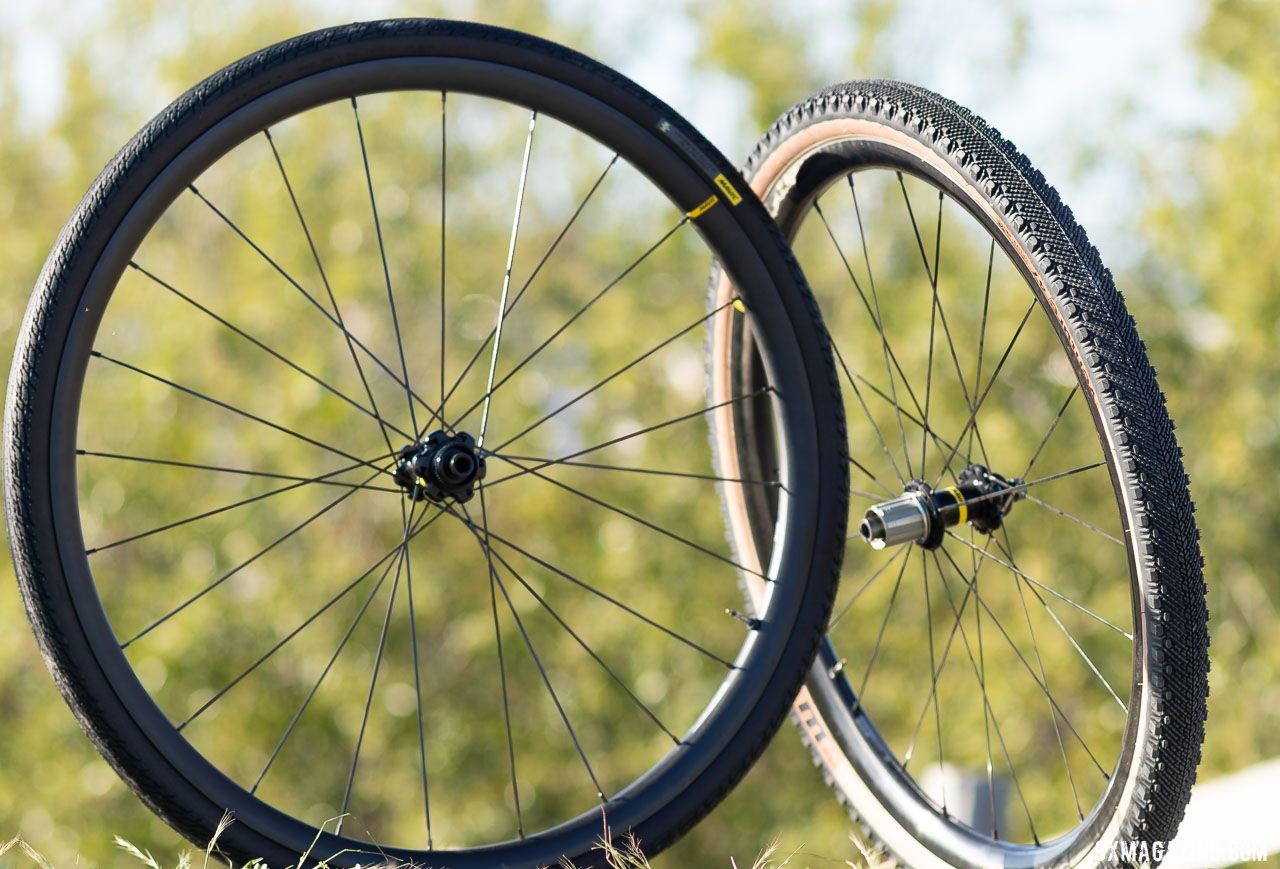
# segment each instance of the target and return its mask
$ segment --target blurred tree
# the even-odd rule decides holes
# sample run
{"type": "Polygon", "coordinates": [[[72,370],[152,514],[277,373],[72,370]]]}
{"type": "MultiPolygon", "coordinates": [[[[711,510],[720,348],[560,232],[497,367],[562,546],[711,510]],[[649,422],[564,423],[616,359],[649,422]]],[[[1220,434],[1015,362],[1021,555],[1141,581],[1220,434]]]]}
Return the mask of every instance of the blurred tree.
{"type": "Polygon", "coordinates": [[[1224,129],[1214,128],[1178,152],[1184,168],[1157,190],[1149,221],[1153,255],[1131,281],[1143,296],[1140,322],[1151,339],[1180,432],[1197,505],[1210,589],[1212,660],[1210,711],[1203,776],[1210,776],[1280,754],[1280,645],[1276,644],[1280,508],[1270,491],[1280,456],[1280,365],[1275,348],[1280,332],[1280,184],[1274,165],[1280,146],[1280,7],[1261,0],[1221,0],[1210,4],[1200,39],[1208,78],[1229,85],[1220,90],[1235,97],[1236,120],[1224,129]]]}

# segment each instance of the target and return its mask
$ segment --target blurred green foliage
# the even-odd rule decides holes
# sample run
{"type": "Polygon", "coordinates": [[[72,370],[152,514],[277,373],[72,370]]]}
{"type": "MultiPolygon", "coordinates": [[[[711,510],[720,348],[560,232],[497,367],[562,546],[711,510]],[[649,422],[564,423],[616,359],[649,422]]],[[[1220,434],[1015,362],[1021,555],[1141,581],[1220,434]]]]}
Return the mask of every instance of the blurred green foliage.
{"type": "MultiPolygon", "coordinates": [[[[1280,184],[1271,166],[1280,150],[1280,13],[1271,3],[1234,1],[1211,3],[1200,45],[1208,71],[1229,81],[1240,103],[1239,120],[1231,127],[1182,144],[1186,169],[1169,189],[1152,182],[1144,232],[1148,257],[1119,279],[1151,350],[1179,427],[1204,531],[1214,635],[1211,711],[1204,775],[1225,771],[1280,753],[1280,689],[1273,564],[1280,555],[1280,509],[1270,497],[1270,478],[1280,458],[1280,413],[1269,391],[1280,379],[1280,364],[1273,349],[1280,320],[1280,217],[1273,205],[1280,184]]],[[[11,348],[29,289],[64,218],[113,150],[174,94],[248,51],[303,30],[348,20],[353,13],[300,3],[242,4],[217,17],[153,0],[130,0],[103,14],[60,23],[61,37],[68,46],[65,81],[45,83],[57,91],[52,116],[43,117],[26,90],[19,94],[23,33],[0,33],[0,255],[0,346],[11,348]]],[[[0,839],[19,832],[57,865],[114,863],[112,836],[119,835],[158,854],[174,854],[185,845],[151,816],[92,750],[46,674],[11,583],[0,598],[0,725],[0,839]]],[[[726,865],[730,854],[743,863],[777,837],[785,852],[801,849],[791,865],[834,866],[855,853],[847,841],[851,826],[816,774],[798,740],[785,731],[730,798],[656,865],[660,866],[726,865]]],[[[699,69],[733,82],[747,94],[745,126],[759,128],[830,73],[805,51],[806,34],[784,5],[729,2],[673,7],[697,36],[699,69]]],[[[627,356],[628,325],[662,307],[673,309],[661,320],[675,328],[692,308],[676,309],[663,274],[689,275],[702,252],[690,241],[653,265],[635,302],[620,301],[602,317],[598,341],[574,346],[600,369],[627,356]]],[[[530,30],[612,60],[592,43],[600,37],[571,6],[514,3],[486,4],[451,14],[530,30]]],[[[378,282],[359,283],[375,269],[371,233],[316,205],[317,236],[352,255],[335,264],[332,279],[366,294],[352,305],[381,316],[378,282]]],[[[244,620],[192,635],[160,635],[165,653],[180,656],[212,640],[229,650],[292,612],[288,595],[268,596],[255,581],[237,603],[244,620]]],[[[234,256],[211,222],[200,224],[194,212],[168,237],[156,236],[157,257],[176,266],[169,278],[180,288],[201,275],[220,274],[209,265],[234,256]],[[164,253],[164,244],[192,245],[201,253],[188,262],[164,253]]],[[[236,351],[231,343],[211,343],[200,359],[187,358],[186,336],[157,314],[146,340],[151,360],[181,362],[187,372],[227,365],[240,379],[254,375],[264,363],[236,351]]],[[[225,180],[228,209],[266,228],[292,219],[267,176],[252,174],[264,168],[261,149],[225,180]]],[[[408,166],[394,149],[371,155],[380,172],[415,174],[415,183],[404,183],[387,218],[390,238],[401,221],[416,221],[434,239],[429,147],[420,165],[408,166]]],[[[237,300],[265,339],[307,343],[297,324],[234,286],[231,277],[253,274],[251,259],[227,267],[225,284],[204,286],[210,297],[237,300]]],[[[153,553],[154,565],[182,564],[188,572],[177,578],[195,590],[199,575],[228,568],[248,544],[234,538],[237,524],[229,519],[209,535],[229,546],[153,553]]],[[[895,3],[867,2],[836,22],[856,35],[845,76],[876,72],[876,36],[894,16],[895,3]]],[[[337,199],[361,204],[360,177],[338,171],[353,156],[349,141],[326,150],[312,149],[300,171],[310,186],[333,186],[337,199]]],[[[113,435],[130,442],[129,420],[137,413],[153,420],[185,411],[134,384],[113,380],[109,390],[120,431],[103,430],[103,449],[113,435]]],[[[556,542],[565,558],[594,559],[631,544],[628,532],[614,524],[587,540],[566,532],[556,542]]],[[[248,696],[220,714],[236,718],[245,741],[271,741],[288,709],[253,709],[248,696]]],[[[587,737],[599,743],[642,739],[620,707],[615,718],[604,698],[578,697],[606,727],[587,737]]],[[[127,530],[115,516],[124,485],[98,479],[88,489],[104,535],[127,530]]],[[[262,399],[305,413],[316,405],[284,376],[262,367],[262,399]]],[[[598,280],[611,265],[583,240],[566,257],[577,269],[564,282],[598,280]]],[[[666,682],[693,685],[707,674],[653,656],[649,685],[656,696],[666,682]]],[[[549,509],[564,510],[567,530],[591,523],[590,513],[574,512],[569,501],[529,501],[505,520],[516,524],[549,509]]],[[[433,261],[429,247],[406,244],[394,252],[413,278],[429,285],[433,261]]],[[[494,261],[455,256],[459,277],[489,293],[494,261]]],[[[367,552],[333,555],[367,564],[390,545],[353,510],[348,519],[369,540],[367,552]]],[[[488,627],[483,623],[432,623],[431,630],[449,631],[453,648],[464,649],[488,627]]],[[[418,800],[410,779],[380,795],[379,811],[393,817],[399,803],[418,800]]],[[[676,402],[679,368],[633,388],[676,402]]],[[[201,672],[186,675],[213,683],[234,674],[233,660],[207,654],[201,672]]],[[[620,583],[635,582],[661,564],[663,554],[646,549],[630,563],[636,575],[613,577],[620,583]]],[[[580,772],[567,743],[535,761],[547,769],[580,772]]],[[[567,294],[551,289],[546,322],[523,340],[530,341],[570,310],[567,294]]],[[[651,506],[667,496],[672,517],[704,492],[648,490],[651,506]]],[[[649,242],[629,235],[623,220],[605,221],[592,227],[592,238],[649,242]]],[[[440,763],[476,766],[466,752],[467,721],[453,721],[456,752],[440,763]]],[[[242,489],[211,487],[192,500],[192,510],[233,500],[242,489]]],[[[378,14],[444,14],[437,4],[401,2],[379,7],[378,14]]],[[[360,722],[335,706],[324,716],[338,741],[360,722]]],[[[565,207],[548,187],[542,200],[544,232],[552,228],[565,207]]],[[[458,316],[486,323],[492,308],[478,298],[462,301],[458,316]]],[[[213,428],[181,447],[192,453],[226,447],[213,428]]],[[[318,430],[347,424],[353,416],[329,410],[309,418],[318,430]]],[[[398,135],[428,141],[431,117],[414,117],[398,135]]],[[[718,542],[718,514],[712,508],[691,535],[718,542]]],[[[518,150],[517,120],[508,119],[493,147],[518,150]]],[[[153,304],[139,275],[126,288],[139,312],[153,304]]],[[[174,690],[181,680],[138,658],[139,670],[174,690]]],[[[491,695],[473,699],[490,713],[483,721],[493,739],[500,719],[491,695]]],[[[484,190],[458,182],[458,201],[479,209],[484,190]]],[[[268,510],[252,517],[263,534],[287,529],[268,510]]],[[[272,675],[281,691],[295,690],[302,676],[283,668],[272,675]]],[[[456,590],[450,607],[482,609],[488,602],[456,590]]],[[[333,643],[321,637],[300,672],[314,676],[315,658],[333,643]]],[[[480,687],[460,659],[456,691],[480,687]]],[[[558,725],[540,708],[521,711],[548,731],[558,725]]],[[[200,700],[176,692],[168,701],[187,711],[200,700]]],[[[305,248],[290,251],[290,266],[307,269],[305,248]]],[[[117,337],[121,356],[137,345],[138,335],[117,337]]],[[[140,564],[121,561],[116,578],[120,584],[140,564]]],[[[324,505],[318,494],[292,508],[300,512],[324,505]]],[[[131,598],[121,595],[122,613],[144,623],[147,612],[127,613],[131,598]]],[[[390,128],[370,105],[369,129],[390,128]]],[[[585,155],[575,188],[595,172],[585,155]]],[[[888,260],[919,265],[909,248],[888,260]]],[[[569,382],[555,385],[570,396],[589,384],[569,382]]],[[[392,715],[402,738],[414,719],[392,715]]],[[[726,622],[719,639],[732,650],[733,635],[726,622]]],[[[591,422],[606,431],[608,406],[591,422]]],[[[341,387],[358,396],[360,382],[348,379],[341,387]]],[[[282,794],[324,803],[330,796],[282,794]]],[[[342,136],[334,118],[334,134],[318,137],[336,143],[342,136]]],[[[298,358],[317,367],[334,357],[298,358]]],[[[380,772],[376,756],[365,772],[377,778],[380,772]]],[[[458,221],[465,226],[468,205],[458,205],[458,221]]],[[[238,754],[235,742],[210,749],[238,754]]],[[[815,287],[835,280],[817,272],[815,287]]],[[[180,310],[181,302],[166,299],[167,311],[180,310]]],[[[306,758],[294,758],[292,770],[301,772],[306,758]]],[[[222,452],[226,465],[245,458],[222,452]]],[[[550,240],[531,236],[530,250],[550,240]]],[[[935,614],[947,612],[940,598],[933,603],[935,614]]],[[[391,391],[377,397],[389,404],[397,399],[391,391]]],[[[910,649],[904,645],[894,657],[905,661],[910,649]]],[[[284,134],[282,147],[302,146],[284,134]]],[[[533,757],[537,747],[526,746],[521,757],[533,757]]],[[[433,350],[435,338],[426,335],[422,345],[433,350]]],[[[291,470],[282,448],[279,467],[291,470]]],[[[592,625],[604,636],[614,626],[592,625]]],[[[658,441],[653,451],[677,448],[658,441]]],[[[128,522],[139,517],[131,501],[128,522]]],[[[379,347],[389,361],[391,343],[379,347]]],[[[184,485],[175,471],[170,486],[184,485]]],[[[700,349],[695,339],[686,357],[700,349]]],[[[499,237],[488,248],[503,248],[499,237]]]]}

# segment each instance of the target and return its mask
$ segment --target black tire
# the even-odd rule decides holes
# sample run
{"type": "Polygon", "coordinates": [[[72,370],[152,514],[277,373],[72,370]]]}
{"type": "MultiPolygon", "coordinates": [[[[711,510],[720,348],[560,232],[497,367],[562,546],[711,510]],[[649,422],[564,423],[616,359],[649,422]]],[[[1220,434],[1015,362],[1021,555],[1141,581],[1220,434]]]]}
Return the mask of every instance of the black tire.
{"type": "MultiPolygon", "coordinates": [[[[856,171],[885,169],[937,190],[940,239],[943,197],[956,202],[1008,257],[1032,291],[1071,361],[1077,387],[1089,400],[1089,409],[1110,476],[1128,552],[1133,630],[1130,697],[1120,750],[1097,804],[1083,807],[1078,825],[1053,838],[1008,842],[991,827],[980,830],[947,815],[944,789],[941,807],[904,768],[916,744],[914,735],[905,758],[876,731],[876,703],[863,707],[847,674],[872,666],[828,639],[791,716],[829,784],[876,845],[903,864],[916,867],[1086,865],[1157,861],[1179,826],[1196,774],[1206,718],[1208,635],[1202,562],[1182,455],[1142,341],[1108,270],[1058,194],[1007,140],[968,110],[922,88],[891,81],[856,81],[828,87],[792,107],[766,132],[743,170],[792,243],[825,190],[848,197],[856,171]]],[[[834,320],[847,284],[824,288],[816,264],[797,245],[796,253],[819,297],[828,327],[847,353],[852,341],[834,320]]],[[[750,335],[740,330],[723,335],[715,357],[737,379],[751,379],[750,335]]],[[[768,522],[770,504],[746,500],[739,505],[744,520],[735,528],[739,551],[759,547],[762,536],[751,524],[768,522]]],[[[851,527],[844,584],[868,550],[851,527]]],[[[874,439],[851,443],[850,456],[871,465],[878,455],[874,439]]],[[[937,265],[931,232],[919,246],[926,265],[934,258],[934,299],[937,306],[937,265]]],[[[731,424],[758,440],[759,423],[740,411],[731,424]]],[[[850,378],[845,385],[851,436],[855,414],[850,378]]],[[[878,626],[861,621],[846,630],[873,636],[878,626]]],[[[919,268],[915,239],[902,249],[919,268]]],[[[921,301],[918,316],[929,323],[929,306],[921,301]]],[[[1063,781],[1059,799],[1071,802],[1063,781]]]]}
{"type": "Polygon", "coordinates": [[[681,209],[740,285],[746,308],[776,346],[775,411],[794,447],[782,461],[791,487],[792,521],[780,537],[786,552],[772,577],[773,595],[743,637],[727,691],[669,755],[603,806],[611,835],[635,834],[647,854],[657,853],[710,811],[743,775],[779,726],[812,661],[829,614],[843,543],[848,486],[838,382],[815,303],[781,236],[757,199],[737,194],[743,182],[723,157],[674,112],[625,78],[568,49],[513,31],[456,22],[408,19],[348,25],[304,35],[246,57],[191,89],[140,131],[105,168],[67,223],[39,278],[23,325],[10,379],[5,418],[5,493],[11,546],[23,599],[48,667],[74,713],[101,753],[147,805],[184,836],[203,846],[229,809],[235,821],[218,839],[218,848],[235,859],[292,865],[303,852],[330,865],[352,865],[383,857],[439,867],[544,866],[567,858],[580,867],[600,866],[601,807],[567,818],[558,827],[472,849],[427,850],[327,833],[316,819],[296,820],[255,796],[208,760],[181,735],[135,674],[97,594],[80,526],[76,469],[77,419],[92,348],[107,304],[135,248],[175,197],[219,155],[303,105],[395,85],[497,95],[517,80],[528,84],[523,93],[505,96],[575,123],[595,122],[594,134],[628,157],[681,209]],[[292,104],[281,95],[316,89],[292,104]]]}

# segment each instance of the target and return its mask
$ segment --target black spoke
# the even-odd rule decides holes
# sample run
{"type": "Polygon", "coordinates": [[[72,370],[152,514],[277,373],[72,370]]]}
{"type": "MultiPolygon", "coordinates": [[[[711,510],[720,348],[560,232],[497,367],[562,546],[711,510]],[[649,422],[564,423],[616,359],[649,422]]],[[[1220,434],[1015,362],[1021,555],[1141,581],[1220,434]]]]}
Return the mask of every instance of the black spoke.
{"type": "Polygon", "coordinates": [[[834,629],[861,596],[879,576],[885,572],[896,560],[910,552],[910,547],[899,547],[892,557],[874,571],[870,577],[860,586],[851,597],[831,619],[828,624],[828,632],[834,629]]]}
{"type": "MultiPolygon", "coordinates": [[[[359,357],[356,353],[353,339],[348,330],[309,227],[287,173],[281,156],[269,129],[263,131],[271,150],[294,211],[306,240],[318,273],[336,319],[336,324],[342,333],[344,341],[370,404],[371,408],[389,452],[395,451],[387,434],[388,423],[381,414],[359,357]]],[[[404,435],[397,427],[397,433],[404,435]]]]}
{"type": "Polygon", "coordinates": [[[937,690],[940,679],[949,659],[949,654],[960,626],[960,621],[976,586],[976,579],[983,563],[981,562],[975,567],[974,577],[966,582],[966,591],[962,598],[958,612],[951,626],[936,667],[932,669],[930,691],[916,720],[909,743],[903,758],[904,770],[909,763],[913,755],[916,743],[931,705],[937,703],[937,690]]]}
{"type": "Polygon", "coordinates": [[[1132,641],[1133,635],[1105,618],[1025,573],[1015,566],[984,550],[978,549],[972,544],[948,530],[946,533],[955,540],[976,551],[983,557],[1004,567],[1034,586],[1048,593],[1058,599],[1084,613],[1100,623],[1132,641]]]}
{"type": "Polygon", "coordinates": [[[503,449],[515,441],[523,437],[572,406],[695,329],[736,302],[736,298],[723,304],[687,325],[584,391],[562,404],[502,443],[494,451],[503,449]]]}
{"type": "Polygon", "coordinates": [[[726,556],[668,529],[654,523],[632,512],[605,501],[542,473],[534,467],[524,465],[506,456],[496,456],[501,460],[578,497],[631,520],[684,545],[736,568],[744,572],[758,577],[767,582],[773,582],[772,578],[763,573],[749,568],[726,556]]]}
{"type": "Polygon", "coordinates": [[[882,620],[861,681],[858,690],[858,702],[861,704],[865,696],[866,688],[880,649],[886,629],[895,605],[905,572],[907,566],[910,561],[909,553],[903,560],[898,572],[888,605],[882,620]]]}
{"type": "Polygon", "coordinates": [[[377,468],[370,462],[359,458],[349,453],[225,402],[186,386],[182,385],[139,367],[107,355],[96,350],[92,350],[91,355],[168,386],[178,391],[219,407],[293,437],[311,445],[372,468],[377,468]]]}
{"type": "MultiPolygon", "coordinates": [[[[468,516],[463,520],[481,544],[489,561],[491,574],[502,596],[523,640],[524,644],[559,715],[595,789],[597,796],[603,803],[606,799],[604,791],[587,757],[578,737],[527,632],[515,606],[500,575],[493,564],[491,548],[468,516]]],[[[481,498],[482,520],[484,527],[488,528],[487,511],[482,492],[481,498]]]]}
{"type": "MultiPolygon", "coordinates": [[[[1111,696],[1127,714],[1127,704],[1123,701],[1107,679],[1103,675],[1095,663],[1063,623],[1034,588],[1031,590],[1044,607],[1046,612],[1062,632],[1093,674],[1103,685],[1111,696]]],[[[1017,569],[1010,552],[998,539],[995,544],[1009,559],[1015,570],[1015,583],[1026,578],[1024,573],[1017,569]]]]}
{"type": "Polygon", "coordinates": [[[1021,475],[1024,478],[1029,474],[1067,410],[1072,400],[1079,391],[1078,383],[1072,389],[1051,422],[1050,426],[1038,444],[1021,475]]]}
{"type": "MultiPolygon", "coordinates": [[[[1008,768],[1028,822],[1033,840],[1038,846],[1040,842],[1029,806],[1026,800],[999,723],[986,691],[985,682],[974,659],[971,646],[964,628],[961,614],[956,609],[954,599],[951,593],[949,584],[943,571],[935,549],[933,554],[950,607],[956,615],[963,646],[982,695],[985,713],[989,715],[1008,768]]],[[[963,581],[966,581],[963,573],[944,548],[944,552],[963,581]]],[[[982,607],[986,608],[980,596],[975,593],[974,597],[982,607]]],[[[990,617],[995,621],[994,614],[990,617]]],[[[1012,643],[1006,634],[1006,638],[1012,643]]]]}
{"type": "Polygon", "coordinates": [[[446,344],[447,330],[446,258],[447,196],[447,92],[441,91],[441,137],[440,188],[440,218],[441,222],[440,243],[440,360],[439,368],[440,404],[438,410],[438,418],[446,418],[446,344]]]}
{"type": "MultiPolygon", "coordinates": [[[[975,593],[974,597],[978,606],[986,612],[991,622],[998,630],[1037,686],[1049,701],[1105,779],[1110,779],[1109,775],[1072,723],[1045,685],[1039,678],[1017,645],[996,615],[979,595],[975,593]]],[[[945,547],[939,549],[947,558],[960,577],[970,587],[974,587],[965,580],[964,574],[945,547]]],[[[961,624],[960,632],[964,641],[964,630],[961,624]]],[[[997,723],[996,728],[998,737],[1000,733],[997,723]]],[[[964,645],[968,651],[968,644],[965,640],[964,645]]]]}
{"type": "MultiPolygon", "coordinates": [[[[900,483],[905,485],[906,479],[894,458],[886,440],[872,414],[854,376],[833,338],[831,344],[835,357],[846,377],[884,453],[900,483]]],[[[874,481],[881,485],[887,491],[892,491],[877,479],[871,472],[861,465],[856,465],[874,481]]],[[[928,428],[922,425],[927,433],[928,428]]]]}
{"type": "MultiPolygon", "coordinates": [[[[176,728],[181,730],[198,717],[272,657],[282,648],[356,588],[385,562],[394,558],[396,562],[396,580],[393,584],[392,602],[403,562],[403,554],[406,544],[402,542],[382,556],[378,561],[327,601],[323,605],[274,644],[248,667],[210,697],[196,710],[176,728]]],[[[427,522],[420,527],[424,528],[431,522],[427,522]]],[[[384,571],[383,578],[387,575],[388,571],[384,571]]]]}
{"type": "MultiPolygon", "coordinates": [[[[946,800],[943,740],[940,706],[935,690],[933,697],[938,768],[942,807],[944,816],[948,813],[946,800]]],[[[933,635],[932,606],[929,582],[928,558],[921,558],[926,616],[926,628],[930,660],[930,672],[935,672],[936,658],[933,635]]],[[[962,639],[964,639],[962,619],[960,614],[956,612],[957,622],[960,627],[962,639]]],[[[985,686],[983,690],[984,703],[986,703],[985,686]]],[[[933,555],[936,564],[937,560],[936,551],[933,555]]],[[[943,581],[945,588],[945,577],[943,581]]]]}
{"type": "Polygon", "coordinates": [[[427,850],[433,849],[427,763],[425,748],[425,727],[417,632],[417,623],[413,592],[413,583],[410,551],[408,547],[409,534],[413,525],[413,516],[416,503],[411,502],[410,507],[406,510],[402,499],[401,504],[404,528],[402,542],[409,616],[412,660],[413,664],[420,763],[420,769],[423,791],[425,821],[427,833],[427,850]]]}
{"type": "Polygon", "coordinates": [[[191,596],[121,644],[121,649],[127,649],[130,645],[160,626],[215,589],[242,570],[262,557],[284,542],[292,537],[351,496],[357,490],[351,489],[328,504],[254,554],[237,565],[191,596]]]}
{"type": "MultiPolygon", "coordinates": [[[[221,466],[100,451],[77,449],[76,456],[94,457],[180,468],[263,478],[315,483],[348,488],[356,488],[393,493],[401,493],[400,489],[389,487],[356,483],[328,478],[320,478],[221,466]]],[[[359,466],[353,465],[349,470],[359,466]]]]}
{"type": "Polygon", "coordinates": [[[489,529],[487,533],[490,542],[495,541],[520,554],[557,576],[601,599],[712,660],[732,670],[734,665],[696,642],[646,616],[628,605],[586,582],[577,578],[517,544],[489,529]]]}
{"type": "MultiPolygon", "coordinates": [[[[505,669],[505,662],[497,604],[496,583],[497,577],[493,557],[493,551],[489,542],[490,532],[486,520],[483,540],[481,544],[487,563],[492,616],[499,668],[501,692],[508,751],[509,769],[517,821],[517,833],[519,838],[524,839],[524,828],[519,793],[517,771],[505,669]]],[[[487,513],[484,487],[481,483],[479,495],[483,512],[487,513]]],[[[471,525],[470,515],[463,506],[466,525],[471,525]]]]}
{"type": "Polygon", "coordinates": [[[391,590],[388,599],[374,660],[360,726],[358,733],[335,834],[339,834],[343,821],[349,812],[350,802],[374,696],[384,654],[395,602],[400,582],[401,572],[404,562],[404,543],[396,547],[400,553],[391,590]]]}
{"type": "Polygon", "coordinates": [[[255,793],[277,758],[295,729],[363,618],[391,570],[397,563],[397,558],[384,558],[386,564],[380,577],[362,603],[335,650],[293,716],[268,758],[261,772],[250,789],[250,793],[255,793]]]}
{"type": "Polygon", "coordinates": [[[772,391],[772,387],[765,387],[758,390],[717,403],[696,411],[667,420],[614,438],[561,457],[540,462],[530,467],[486,483],[486,488],[492,488],[500,483],[533,473],[544,468],[562,464],[579,457],[676,424],[700,417],[710,412],[747,400],[757,397],[772,391]]]}
{"type": "Polygon", "coordinates": [[[486,434],[494,385],[494,380],[501,343],[502,330],[505,319],[514,258],[521,219],[529,165],[537,117],[536,109],[531,115],[527,135],[517,191],[513,221],[498,307],[498,316],[495,328],[490,364],[485,393],[483,399],[483,410],[477,445],[483,447],[486,434]]]}
{"type": "MultiPolygon", "coordinates": [[[[531,285],[541,270],[565,237],[619,158],[615,153],[610,161],[561,229],[505,310],[505,316],[509,316],[531,285]]],[[[495,330],[490,330],[489,334],[477,348],[470,359],[444,396],[445,400],[452,397],[493,339],[495,330]]],[[[439,416],[444,417],[443,400],[439,416]]]]}
{"type": "Polygon", "coordinates": [[[378,211],[365,139],[356,98],[352,96],[351,102],[360,148],[382,268],[401,368],[408,407],[413,431],[419,431],[413,397],[409,382],[406,357],[389,269],[382,230],[378,211]]]}
{"type": "Polygon", "coordinates": [[[406,389],[412,399],[416,401],[444,426],[448,427],[446,423],[427,402],[410,389],[408,383],[353,334],[323,305],[255,242],[232,220],[193,185],[188,185],[188,189],[198,198],[239,237],[248,245],[274,270],[279,274],[295,289],[323,316],[343,334],[354,346],[358,348],[400,387],[406,389]]]}
{"type": "MultiPolygon", "coordinates": [[[[542,465],[549,463],[566,466],[639,474],[664,476],[748,485],[756,485],[770,487],[781,487],[781,482],[772,480],[758,480],[689,472],[624,466],[567,460],[551,460],[543,457],[509,454],[503,454],[507,457],[517,461],[538,463],[542,465]]],[[[495,450],[490,455],[497,455],[495,450]]]]}
{"type": "MultiPolygon", "coordinates": [[[[1022,578],[1015,575],[1016,579],[1015,583],[1024,617],[1032,643],[1032,646],[1041,680],[1048,690],[1048,676],[1039,647],[1034,627],[1030,615],[1030,611],[1025,599],[1025,594],[1022,578]]],[[[1060,752],[1079,819],[1084,821],[1084,815],[1071,766],[1069,762],[1056,711],[1050,702],[1048,708],[1060,752]]],[[[1006,527],[1000,529],[1006,553],[1010,555],[1010,561],[1014,562],[1011,552],[1011,545],[1006,527]]],[[[981,650],[981,633],[979,633],[980,652],[981,650]]]]}
{"type": "MultiPolygon", "coordinates": [[[[410,437],[407,433],[382,419],[376,411],[369,408],[347,395],[332,385],[192,298],[135,261],[131,260],[129,265],[155,283],[206,315],[221,325],[307,378],[361,412],[377,421],[381,425],[391,428],[405,437],[410,437]]],[[[388,441],[388,450],[392,449],[388,441]]]]}
{"type": "Polygon", "coordinates": [[[1026,500],[1036,504],[1093,532],[1098,535],[1123,547],[1125,543],[1120,539],[1085,520],[1030,494],[1025,494],[1026,500]]]}
{"type": "Polygon", "coordinates": [[[944,463],[944,468],[939,473],[934,483],[935,487],[949,467],[970,428],[974,426],[977,415],[990,393],[1000,373],[1038,302],[1034,296],[1009,342],[998,361],[993,372],[982,393],[972,405],[968,418],[949,453],[944,463]]]}
{"type": "Polygon", "coordinates": [[[493,557],[497,559],[509,573],[552,617],[570,636],[606,673],[614,681],[654,724],[676,744],[679,744],[679,739],[658,717],[627,685],[585,640],[580,637],[534,587],[528,583],[503,555],[495,550],[489,549],[493,557]]]}
{"type": "MultiPolygon", "coordinates": [[[[151,528],[108,543],[86,549],[85,554],[89,555],[108,550],[176,528],[264,500],[283,493],[301,488],[309,484],[323,482],[325,479],[350,472],[361,465],[353,464],[316,477],[303,479],[297,482],[227,504],[190,516],[151,528]]],[[[365,486],[361,484],[351,486],[349,490],[339,501],[365,486]]],[[[365,479],[365,483],[374,478],[376,474],[365,479]]]]}
{"type": "Polygon", "coordinates": [[[491,382],[485,393],[457,417],[455,425],[458,424],[477,408],[487,404],[493,394],[536,357],[582,316],[598,301],[614,288],[689,221],[688,216],[682,216],[678,222],[616,277],[580,307],[561,325],[501,378],[495,382],[491,382]]]}
{"type": "MultiPolygon", "coordinates": [[[[882,349],[891,392],[893,396],[892,402],[897,412],[896,416],[908,469],[908,477],[913,476],[905,432],[897,399],[896,383],[889,360],[891,352],[879,310],[878,297],[874,306],[868,300],[848,261],[839,242],[818,203],[814,202],[814,211],[819,217],[841,260],[858,294],[871,317],[881,340],[882,349]]],[[[860,216],[859,223],[861,229],[860,216]]]]}

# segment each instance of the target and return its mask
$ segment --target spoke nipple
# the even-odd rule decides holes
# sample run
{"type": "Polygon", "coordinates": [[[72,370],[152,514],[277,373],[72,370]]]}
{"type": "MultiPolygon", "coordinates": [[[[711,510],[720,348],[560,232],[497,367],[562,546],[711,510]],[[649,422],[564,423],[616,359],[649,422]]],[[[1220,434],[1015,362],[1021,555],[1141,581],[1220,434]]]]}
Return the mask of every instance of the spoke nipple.
{"type": "Polygon", "coordinates": [[[744,614],[736,610],[726,608],[725,613],[746,625],[749,629],[754,631],[759,630],[762,625],[762,621],[758,618],[744,614]]]}
{"type": "Polygon", "coordinates": [[[732,303],[733,308],[740,313],[746,313],[746,308],[744,302],[739,298],[735,298],[732,303]]]}
{"type": "Polygon", "coordinates": [[[828,669],[828,677],[834,681],[845,669],[847,664],[847,658],[841,658],[839,661],[828,669]]]}
{"type": "Polygon", "coordinates": [[[264,136],[269,140],[272,140],[272,136],[269,128],[264,128],[263,131],[264,136]]]}
{"type": "Polygon", "coordinates": [[[599,800],[600,800],[602,804],[607,803],[607,799],[602,791],[597,791],[597,796],[599,800]]]}

